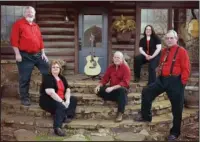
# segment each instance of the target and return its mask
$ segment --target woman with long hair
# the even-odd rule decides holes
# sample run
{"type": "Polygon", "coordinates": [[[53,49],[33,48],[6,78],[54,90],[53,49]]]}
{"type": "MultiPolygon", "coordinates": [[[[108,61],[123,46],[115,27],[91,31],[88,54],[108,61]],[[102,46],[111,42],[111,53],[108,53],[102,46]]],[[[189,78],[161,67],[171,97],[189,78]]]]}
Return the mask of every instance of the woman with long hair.
{"type": "Polygon", "coordinates": [[[149,85],[155,81],[156,77],[156,72],[155,70],[159,63],[161,47],[161,41],[159,37],[156,34],[153,27],[151,25],[147,25],[144,30],[144,37],[140,39],[139,46],[139,51],[141,54],[135,57],[134,60],[134,82],[139,82],[140,78],[140,74],[142,65],[146,63],[149,63],[148,68],[148,74],[149,72],[148,80],[148,84],[146,85],[149,85]]]}

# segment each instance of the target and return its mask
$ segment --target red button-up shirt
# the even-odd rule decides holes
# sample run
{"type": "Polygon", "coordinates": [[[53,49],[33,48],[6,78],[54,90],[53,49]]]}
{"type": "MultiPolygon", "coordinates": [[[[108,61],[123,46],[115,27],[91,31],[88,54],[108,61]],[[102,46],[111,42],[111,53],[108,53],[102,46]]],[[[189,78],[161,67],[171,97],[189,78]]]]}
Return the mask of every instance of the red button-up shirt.
{"type": "Polygon", "coordinates": [[[116,65],[113,64],[109,66],[101,81],[99,82],[103,85],[105,85],[109,82],[110,82],[110,86],[118,85],[122,86],[126,88],[129,88],[131,76],[131,72],[129,67],[125,64],[123,63],[118,66],[118,69],[116,69],[116,65]]]}
{"type": "Polygon", "coordinates": [[[44,47],[42,36],[38,25],[36,23],[32,23],[32,25],[28,23],[28,21],[24,18],[22,18],[18,20],[13,24],[10,38],[10,42],[12,46],[19,48],[19,50],[24,51],[30,53],[37,53],[43,49],[44,47]]]}
{"type": "MultiPolygon", "coordinates": [[[[190,62],[188,54],[186,50],[182,47],[180,47],[178,51],[177,55],[175,59],[177,61],[175,61],[172,73],[172,75],[181,75],[181,79],[183,84],[186,84],[189,78],[190,74],[190,62]]],[[[162,72],[162,76],[169,76],[173,58],[177,48],[178,48],[178,45],[174,45],[176,46],[170,47],[170,49],[169,54],[166,61],[163,65],[162,72]]],[[[160,64],[164,59],[167,49],[168,48],[163,48],[161,53],[160,64]]]]}

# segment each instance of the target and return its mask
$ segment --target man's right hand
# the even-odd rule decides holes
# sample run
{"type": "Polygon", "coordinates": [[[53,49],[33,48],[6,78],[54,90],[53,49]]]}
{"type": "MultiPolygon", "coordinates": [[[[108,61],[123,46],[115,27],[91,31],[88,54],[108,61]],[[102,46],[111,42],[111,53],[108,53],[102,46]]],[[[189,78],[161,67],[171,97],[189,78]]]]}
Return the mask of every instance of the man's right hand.
{"type": "Polygon", "coordinates": [[[22,56],[20,54],[16,54],[16,56],[15,57],[17,62],[21,62],[22,60],[22,56]]]}
{"type": "Polygon", "coordinates": [[[94,90],[94,91],[96,95],[99,91],[100,90],[100,86],[98,85],[94,90]]]}

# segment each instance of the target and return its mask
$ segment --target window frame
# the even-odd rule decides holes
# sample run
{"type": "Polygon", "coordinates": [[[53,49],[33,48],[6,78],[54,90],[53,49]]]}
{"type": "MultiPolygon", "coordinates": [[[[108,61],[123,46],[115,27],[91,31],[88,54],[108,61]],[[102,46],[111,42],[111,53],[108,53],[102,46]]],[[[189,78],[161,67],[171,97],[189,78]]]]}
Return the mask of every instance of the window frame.
{"type": "MultiPolygon", "coordinates": [[[[179,1],[174,2],[172,1],[166,2],[168,1],[156,1],[150,2],[152,1],[147,1],[145,2],[136,2],[136,9],[137,13],[136,16],[136,23],[137,27],[136,29],[136,33],[141,33],[141,9],[168,9],[168,30],[172,28],[172,17],[173,19],[172,13],[172,9],[178,8],[183,9],[199,9],[199,2],[197,1],[179,1]]],[[[135,47],[139,47],[137,48],[135,48],[135,52],[134,56],[140,55],[139,54],[139,48],[140,34],[136,34],[136,38],[135,47]]]]}
{"type": "MultiPolygon", "coordinates": [[[[7,6],[31,6],[35,8],[36,8],[36,2],[32,1],[4,1],[0,3],[0,10],[1,12],[1,7],[2,5],[7,6]]],[[[14,59],[14,52],[11,46],[5,46],[3,49],[1,46],[0,50],[1,48],[1,59],[8,59],[6,60],[14,59]]],[[[2,18],[1,14],[0,13],[0,18],[2,18]]],[[[0,25],[1,27],[1,22],[0,25]]]]}

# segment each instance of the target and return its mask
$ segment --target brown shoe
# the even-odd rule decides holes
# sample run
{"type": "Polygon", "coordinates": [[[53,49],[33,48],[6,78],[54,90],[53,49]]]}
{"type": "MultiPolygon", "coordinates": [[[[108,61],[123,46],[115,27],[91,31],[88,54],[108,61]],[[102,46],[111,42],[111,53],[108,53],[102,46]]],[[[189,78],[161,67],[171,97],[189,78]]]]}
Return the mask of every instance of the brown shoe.
{"type": "Polygon", "coordinates": [[[123,119],[123,113],[119,112],[117,116],[115,121],[117,122],[121,122],[123,119]]]}

